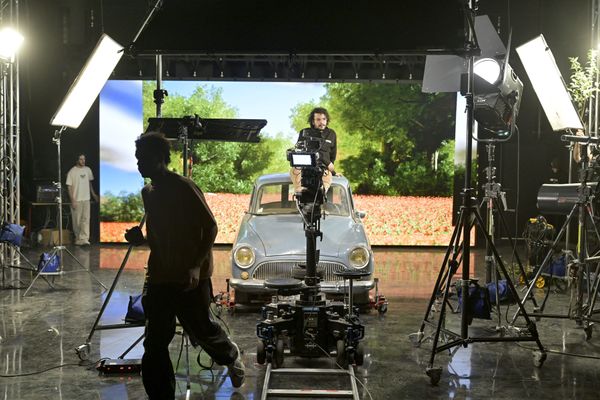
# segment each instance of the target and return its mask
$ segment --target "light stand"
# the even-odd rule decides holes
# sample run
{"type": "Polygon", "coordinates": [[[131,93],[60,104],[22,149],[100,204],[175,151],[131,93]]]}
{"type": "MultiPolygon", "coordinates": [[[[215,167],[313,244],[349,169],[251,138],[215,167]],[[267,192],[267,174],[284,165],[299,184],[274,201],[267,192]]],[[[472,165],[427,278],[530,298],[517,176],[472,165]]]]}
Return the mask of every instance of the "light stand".
{"type": "MultiPolygon", "coordinates": [[[[516,246],[512,238],[508,229],[508,225],[504,216],[504,211],[507,207],[505,194],[500,183],[495,181],[496,176],[494,164],[495,158],[495,148],[497,143],[506,141],[506,139],[501,140],[497,139],[481,140],[484,141],[487,155],[488,165],[485,170],[486,178],[486,182],[483,186],[484,194],[480,208],[485,206],[486,214],[486,231],[492,242],[486,242],[486,255],[485,259],[486,275],[485,283],[493,283],[496,291],[496,299],[495,304],[498,311],[500,308],[500,300],[497,267],[492,248],[494,241],[496,228],[495,221],[495,215],[498,215],[499,219],[506,234],[521,275],[524,277],[526,285],[529,285],[524,267],[516,250],[516,246]]],[[[498,324],[497,329],[499,330],[501,326],[501,313],[498,312],[498,324]]],[[[535,307],[538,307],[535,298],[531,297],[535,307]]]]}
{"type": "Polygon", "coordinates": [[[57,153],[58,159],[57,163],[58,173],[58,179],[55,183],[58,190],[57,201],[58,213],[58,245],[54,246],[47,261],[40,267],[37,273],[23,294],[24,298],[40,276],[59,276],[65,273],[64,269],[63,252],[65,252],[85,271],[100,285],[106,290],[107,288],[102,282],[97,279],[95,275],[76,258],[70,250],[63,245],[63,216],[62,209],[63,205],[62,194],[62,179],[61,156],[61,137],[66,128],[63,126],[56,130],[52,141],[57,145],[57,153]],[[58,265],[57,269],[50,271],[45,271],[55,257],[57,257],[58,265]]]}
{"type": "Polygon", "coordinates": [[[474,123],[474,57],[478,50],[474,30],[474,9],[466,9],[468,28],[465,46],[465,53],[467,61],[467,82],[465,94],[467,119],[465,177],[465,185],[462,193],[463,201],[457,223],[455,227],[428,305],[420,330],[415,334],[418,345],[423,341],[425,324],[435,326],[435,330],[431,355],[426,371],[432,384],[436,385],[441,377],[442,368],[434,366],[435,354],[459,346],[467,347],[470,343],[483,342],[503,342],[534,341],[539,349],[534,358],[535,366],[541,366],[545,360],[546,353],[539,339],[535,323],[529,318],[498,252],[491,237],[484,228],[485,224],[477,208],[473,197],[474,191],[471,187],[472,169],[472,142],[474,123]],[[477,280],[470,278],[470,254],[471,231],[474,224],[481,230],[500,270],[505,277],[511,292],[515,294],[517,303],[527,324],[526,331],[514,337],[482,337],[470,336],[469,331],[470,319],[469,306],[470,289],[477,286],[477,280]],[[446,309],[449,304],[448,300],[453,277],[462,262],[462,274],[456,285],[460,288],[462,297],[460,333],[453,332],[445,326],[446,309]],[[443,292],[437,324],[431,318],[433,305],[443,292]],[[442,336],[450,340],[440,345],[439,341],[442,336]]]}
{"type": "MultiPolygon", "coordinates": [[[[536,319],[541,318],[574,319],[578,325],[583,325],[587,340],[592,337],[593,322],[600,322],[592,318],[600,282],[600,257],[596,254],[588,255],[588,233],[590,226],[596,236],[598,242],[600,242],[600,235],[593,216],[592,200],[595,196],[592,187],[588,185],[596,166],[587,164],[587,156],[582,158],[580,171],[577,201],[567,216],[565,221],[527,288],[525,298],[533,298],[532,292],[537,280],[549,264],[555,250],[567,232],[571,222],[576,217],[578,221],[576,253],[578,257],[569,264],[567,269],[571,295],[569,309],[566,314],[545,314],[544,309],[550,293],[549,287],[540,306],[535,306],[533,315],[536,319]],[[596,264],[595,271],[591,271],[590,264],[596,264]],[[584,302],[584,290],[587,294],[587,298],[584,302]],[[587,284],[584,289],[584,280],[587,284]],[[593,278],[593,282],[589,281],[593,278]]],[[[598,139],[564,134],[563,139],[570,140],[572,144],[576,142],[585,143],[594,142],[598,143],[598,139]]],[[[512,324],[520,314],[518,310],[513,317],[512,324]]],[[[585,155],[587,153],[587,146],[582,146],[585,155]]],[[[597,164],[597,159],[592,162],[597,164]]]]}

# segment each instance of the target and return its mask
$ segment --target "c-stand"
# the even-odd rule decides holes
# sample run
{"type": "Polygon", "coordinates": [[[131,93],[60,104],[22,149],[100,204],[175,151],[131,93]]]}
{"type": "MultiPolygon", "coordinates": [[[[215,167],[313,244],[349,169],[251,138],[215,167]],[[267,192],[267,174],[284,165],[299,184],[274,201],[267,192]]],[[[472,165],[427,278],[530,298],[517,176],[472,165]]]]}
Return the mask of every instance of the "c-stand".
{"type": "MultiPolygon", "coordinates": [[[[512,250],[512,255],[517,263],[521,276],[524,278],[526,285],[529,285],[526,272],[518,254],[515,243],[509,232],[504,212],[507,208],[506,199],[506,195],[500,183],[495,181],[496,175],[496,168],[494,167],[495,155],[495,145],[501,140],[493,139],[486,139],[479,142],[485,142],[485,146],[487,155],[488,165],[485,169],[486,182],[483,186],[484,194],[480,207],[481,210],[485,205],[486,219],[486,231],[492,242],[486,242],[485,270],[486,274],[485,283],[487,284],[492,283],[496,293],[495,300],[495,304],[498,311],[497,315],[498,321],[497,330],[501,329],[500,296],[499,277],[492,248],[495,243],[494,239],[496,234],[495,216],[496,214],[499,218],[512,250]]],[[[538,307],[535,299],[531,298],[535,306],[538,307]]]]}
{"type": "Polygon", "coordinates": [[[430,360],[426,370],[432,384],[437,384],[441,377],[442,368],[434,366],[435,354],[459,346],[465,347],[474,342],[502,342],[535,341],[539,349],[534,358],[535,366],[541,366],[545,360],[546,353],[539,339],[536,325],[529,317],[521,301],[491,237],[484,228],[485,224],[476,206],[471,186],[472,170],[472,142],[474,123],[474,71],[474,57],[478,50],[474,29],[474,10],[468,9],[466,15],[469,27],[465,45],[465,52],[467,59],[467,83],[465,92],[467,121],[465,167],[465,185],[462,193],[463,201],[457,223],[455,227],[430,299],[420,330],[414,335],[418,346],[423,341],[425,324],[435,326],[435,330],[430,360]],[[509,290],[515,295],[517,304],[526,322],[526,328],[514,337],[469,336],[469,327],[477,306],[470,297],[476,301],[479,295],[485,296],[485,291],[482,292],[477,284],[477,280],[470,277],[470,254],[471,231],[473,224],[477,226],[482,232],[500,271],[505,277],[509,290]],[[462,263],[462,275],[457,284],[461,317],[460,333],[455,332],[446,327],[446,309],[449,304],[449,298],[452,279],[462,263]],[[438,300],[442,303],[437,324],[432,320],[433,304],[438,300]],[[441,337],[446,343],[439,344],[441,337]]]}
{"type": "MultiPolygon", "coordinates": [[[[58,211],[58,245],[55,245],[49,255],[46,262],[38,269],[37,273],[22,296],[25,297],[39,277],[49,275],[53,277],[62,275],[66,273],[64,269],[63,252],[65,252],[80,266],[82,270],[87,272],[94,280],[106,290],[107,288],[102,282],[97,279],[95,275],[76,258],[70,250],[63,245],[63,214],[62,209],[63,205],[62,194],[62,179],[61,156],[61,137],[66,127],[63,126],[55,131],[53,141],[57,147],[57,158],[58,179],[55,183],[58,190],[57,198],[56,199],[58,211]],[[56,268],[48,269],[52,262],[58,264],[56,268]]],[[[52,289],[53,286],[49,284],[52,289]]]]}
{"type": "MultiPolygon", "coordinates": [[[[574,319],[578,325],[582,325],[586,335],[586,339],[590,339],[592,334],[593,322],[600,322],[592,318],[600,282],[600,257],[596,248],[596,253],[590,255],[588,247],[588,234],[590,230],[594,232],[598,243],[600,243],[600,235],[594,219],[593,200],[596,194],[593,189],[588,183],[597,171],[598,167],[598,158],[593,159],[589,166],[584,156],[580,164],[578,194],[577,200],[568,215],[565,221],[532,279],[525,294],[525,298],[534,298],[532,292],[539,277],[547,268],[556,248],[567,233],[569,226],[576,214],[578,219],[576,257],[567,267],[567,274],[571,293],[568,314],[545,314],[544,311],[551,289],[548,287],[543,300],[540,306],[536,306],[533,313],[536,319],[545,318],[574,319]],[[595,271],[591,271],[590,264],[596,264],[595,271]],[[584,292],[588,294],[584,301],[584,292]]],[[[520,314],[518,310],[513,317],[512,324],[520,314]]],[[[582,153],[587,154],[585,146],[582,153]]]]}

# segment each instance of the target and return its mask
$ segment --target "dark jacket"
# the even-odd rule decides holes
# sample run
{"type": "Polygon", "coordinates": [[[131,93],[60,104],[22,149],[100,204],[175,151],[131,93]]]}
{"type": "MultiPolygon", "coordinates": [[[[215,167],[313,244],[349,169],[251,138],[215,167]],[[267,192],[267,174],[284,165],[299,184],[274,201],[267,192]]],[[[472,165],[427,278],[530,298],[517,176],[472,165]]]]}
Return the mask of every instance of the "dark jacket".
{"type": "Polygon", "coordinates": [[[206,202],[203,193],[193,181],[177,174],[169,172],[156,182],[146,185],[142,190],[142,196],[147,217],[146,227],[147,231],[147,238],[150,248],[150,254],[148,262],[148,279],[150,284],[186,284],[189,280],[189,270],[200,266],[199,280],[211,277],[213,269],[212,249],[217,233],[217,226],[216,221],[206,202]]]}
{"type": "Polygon", "coordinates": [[[326,167],[331,163],[335,162],[337,150],[337,143],[336,134],[333,129],[326,128],[322,131],[312,128],[305,128],[299,132],[299,136],[297,142],[299,144],[305,142],[311,142],[311,138],[318,138],[320,142],[320,146],[318,150],[319,154],[319,159],[323,166],[326,167]]]}

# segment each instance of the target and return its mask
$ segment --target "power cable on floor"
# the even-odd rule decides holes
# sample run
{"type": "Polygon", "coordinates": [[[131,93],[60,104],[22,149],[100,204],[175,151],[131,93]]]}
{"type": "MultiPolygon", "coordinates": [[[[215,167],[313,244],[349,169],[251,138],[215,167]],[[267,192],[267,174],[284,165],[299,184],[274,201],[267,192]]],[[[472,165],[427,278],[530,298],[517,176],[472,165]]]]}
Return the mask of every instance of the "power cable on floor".
{"type": "Polygon", "coordinates": [[[8,375],[6,374],[0,374],[0,378],[12,378],[29,376],[38,375],[52,370],[61,368],[66,367],[79,366],[77,367],[83,366],[87,366],[96,365],[100,362],[109,358],[102,358],[96,361],[87,364],[75,363],[67,363],[54,366],[41,370],[32,372],[17,374],[8,375]]]}

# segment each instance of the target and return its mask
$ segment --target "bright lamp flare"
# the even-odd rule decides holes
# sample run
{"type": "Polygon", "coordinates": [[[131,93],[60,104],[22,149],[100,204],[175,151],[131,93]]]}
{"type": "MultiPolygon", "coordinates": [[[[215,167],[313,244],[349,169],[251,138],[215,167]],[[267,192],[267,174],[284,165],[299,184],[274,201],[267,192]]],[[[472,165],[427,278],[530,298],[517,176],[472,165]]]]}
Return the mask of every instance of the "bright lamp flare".
{"type": "Polygon", "coordinates": [[[19,33],[15,30],[11,28],[3,28],[0,32],[0,58],[10,60],[14,59],[15,56],[24,41],[24,37],[19,33]]]}
{"type": "Polygon", "coordinates": [[[485,58],[478,60],[474,63],[473,72],[480,77],[485,80],[492,85],[497,83],[500,79],[501,75],[501,67],[497,60],[490,58],[485,58]]]}

